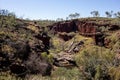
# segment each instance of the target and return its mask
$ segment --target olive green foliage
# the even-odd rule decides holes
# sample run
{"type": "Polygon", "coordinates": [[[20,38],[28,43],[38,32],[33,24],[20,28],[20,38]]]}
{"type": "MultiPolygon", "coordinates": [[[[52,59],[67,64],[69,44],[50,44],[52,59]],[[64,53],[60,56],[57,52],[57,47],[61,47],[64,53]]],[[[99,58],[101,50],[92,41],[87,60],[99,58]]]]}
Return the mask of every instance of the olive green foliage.
{"type": "Polygon", "coordinates": [[[119,49],[120,49],[120,36],[119,38],[120,33],[118,32],[113,33],[112,35],[105,37],[110,40],[109,47],[110,48],[114,50],[119,49]]]}
{"type": "Polygon", "coordinates": [[[0,72],[0,80],[24,80],[22,78],[18,77],[17,77],[14,75],[12,75],[8,72],[0,72]]]}
{"type": "Polygon", "coordinates": [[[98,31],[99,31],[103,33],[108,32],[109,28],[109,26],[106,27],[104,26],[100,27],[99,26],[98,31]]]}
{"type": "Polygon", "coordinates": [[[45,27],[54,23],[56,22],[53,20],[40,20],[36,21],[39,22],[37,23],[43,27],[45,27]]]}
{"type": "Polygon", "coordinates": [[[115,61],[114,63],[115,55],[112,51],[111,51],[108,49],[106,49],[101,47],[93,46],[89,47],[91,48],[87,48],[83,50],[79,53],[76,55],[75,59],[77,64],[80,68],[81,72],[82,72],[84,73],[80,76],[84,76],[83,80],[84,79],[85,79],[89,80],[87,79],[94,80],[103,80],[107,79],[109,80],[109,75],[110,77],[109,72],[109,67],[114,66],[115,66],[115,61]]]}
{"type": "Polygon", "coordinates": [[[42,58],[43,58],[48,62],[51,64],[53,64],[53,54],[47,54],[46,52],[42,52],[44,53],[41,53],[42,58]]]}
{"type": "Polygon", "coordinates": [[[87,18],[81,18],[78,20],[82,21],[86,21],[90,22],[88,21],[98,24],[114,24],[119,26],[120,28],[120,19],[118,18],[109,18],[105,17],[107,18],[103,17],[89,17],[87,18]]]}
{"type": "Polygon", "coordinates": [[[7,10],[0,10],[0,26],[3,27],[12,27],[17,25],[16,22],[16,15],[15,14],[10,12],[7,10]]]}
{"type": "Polygon", "coordinates": [[[109,74],[111,78],[111,80],[120,80],[120,66],[116,67],[110,67],[109,70],[109,74]]]}
{"type": "MultiPolygon", "coordinates": [[[[83,40],[84,44],[78,53],[74,54],[75,56],[74,60],[76,61],[77,67],[68,68],[62,67],[55,67],[55,68],[50,76],[41,76],[40,74],[34,75],[28,75],[23,79],[26,80],[119,80],[120,78],[120,60],[116,59],[116,53],[120,48],[120,39],[118,35],[119,30],[118,32],[114,32],[109,34],[110,35],[105,38],[110,39],[109,47],[108,48],[96,46],[92,43],[94,43],[94,40],[92,38],[80,36],[78,33],[70,33],[66,35],[71,36],[73,36],[73,38],[67,41],[66,42],[59,38],[58,35],[53,35],[49,34],[51,38],[51,43],[49,51],[51,53],[47,54],[46,52],[43,52],[40,54],[44,60],[45,60],[52,65],[54,61],[53,58],[54,54],[66,50],[68,50],[69,46],[74,42],[76,43],[83,40]]],[[[17,43],[26,41],[25,42],[29,41],[31,44],[36,42],[36,40],[34,36],[35,33],[31,31],[39,32],[37,28],[35,28],[35,26],[28,25],[23,28],[23,27],[25,23],[33,22],[35,21],[26,20],[22,20],[18,21],[16,18],[15,14],[10,12],[6,10],[0,10],[0,41],[4,41],[5,42],[0,42],[0,53],[5,54],[11,54],[11,55],[17,52],[17,49],[14,48],[8,44],[6,43],[9,42],[17,43]],[[27,31],[26,29],[27,27],[27,31]]],[[[99,12],[96,11],[91,13],[96,17],[92,18],[82,18],[78,20],[81,20],[94,22],[98,24],[109,24],[109,23],[117,25],[120,27],[120,20],[115,18],[105,18],[99,17],[99,12]]],[[[20,80],[22,79],[14,76],[16,75],[10,74],[10,71],[6,72],[0,72],[0,80],[20,80]]],[[[45,27],[52,24],[56,21],[46,20],[36,20],[36,21],[40,26],[44,27],[45,31],[49,33],[47,27],[45,27]]],[[[72,14],[68,16],[71,18],[78,18],[80,14],[76,13],[75,14],[72,14]]],[[[104,32],[108,32],[108,28],[105,28],[104,26],[100,28],[100,31],[104,32]]],[[[0,61],[4,60],[4,58],[0,57],[0,61]]]]}
{"type": "Polygon", "coordinates": [[[58,68],[54,71],[53,72],[52,76],[56,78],[59,77],[60,77],[60,80],[64,79],[65,77],[65,80],[79,80],[80,74],[79,70],[76,68],[69,69],[65,68],[58,68]]]}
{"type": "Polygon", "coordinates": [[[53,37],[52,38],[50,42],[51,42],[51,47],[50,52],[53,53],[58,53],[62,51],[63,49],[64,51],[64,41],[61,39],[55,36],[53,37]]]}

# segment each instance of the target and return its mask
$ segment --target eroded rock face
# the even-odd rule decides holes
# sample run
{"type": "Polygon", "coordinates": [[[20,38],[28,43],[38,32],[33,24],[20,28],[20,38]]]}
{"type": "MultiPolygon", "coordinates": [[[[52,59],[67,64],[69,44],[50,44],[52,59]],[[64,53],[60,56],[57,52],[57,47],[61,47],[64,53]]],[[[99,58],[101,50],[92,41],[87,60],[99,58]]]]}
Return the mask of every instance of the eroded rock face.
{"type": "Polygon", "coordinates": [[[74,54],[80,51],[80,48],[85,44],[83,43],[85,42],[81,41],[77,43],[73,43],[73,44],[69,46],[69,50],[63,51],[62,51],[59,53],[54,55],[54,64],[55,66],[64,67],[77,66],[75,61],[74,58],[74,54]]]}
{"type": "MultiPolygon", "coordinates": [[[[81,35],[88,37],[90,37],[94,39],[96,45],[97,45],[103,46],[107,43],[103,41],[105,40],[104,38],[104,34],[102,33],[102,29],[104,30],[106,29],[110,31],[114,31],[120,29],[120,27],[118,25],[109,23],[109,21],[99,21],[97,24],[96,20],[91,20],[93,21],[87,20],[82,20],[84,21],[76,20],[70,20],[72,21],[60,22],[59,22],[49,26],[49,29],[53,31],[54,33],[55,34],[63,32],[70,33],[70,32],[74,32],[78,31],[80,34],[81,35]]],[[[60,35],[60,36],[62,39],[67,41],[69,37],[65,35],[60,35]]]]}
{"type": "MultiPolygon", "coordinates": [[[[74,32],[78,31],[80,34],[81,35],[88,37],[90,37],[94,39],[96,45],[97,43],[97,45],[102,44],[103,46],[104,42],[104,40],[103,42],[104,38],[100,38],[104,35],[99,31],[97,29],[99,25],[96,24],[92,22],[81,21],[77,20],[71,20],[73,21],[61,22],[56,23],[52,25],[51,25],[49,29],[53,31],[54,33],[67,32],[65,33],[74,32]]],[[[64,40],[68,40],[69,37],[65,35],[60,35],[60,37],[64,40]]]]}
{"type": "Polygon", "coordinates": [[[50,42],[50,38],[46,33],[42,32],[42,33],[35,35],[36,38],[42,41],[45,46],[46,49],[49,49],[50,45],[49,46],[50,42]]]}
{"type": "Polygon", "coordinates": [[[54,31],[57,32],[68,32],[66,33],[78,31],[79,33],[83,35],[87,36],[91,35],[89,34],[92,33],[91,36],[94,32],[94,35],[97,31],[96,28],[96,24],[92,23],[93,22],[88,22],[76,20],[72,20],[72,21],[63,22],[59,22],[49,26],[49,29],[54,31]]]}
{"type": "Polygon", "coordinates": [[[77,27],[75,21],[70,21],[66,22],[60,22],[56,23],[49,27],[49,29],[54,31],[55,32],[67,32],[67,33],[71,32],[75,32],[77,29],[77,27]]]}
{"type": "Polygon", "coordinates": [[[74,59],[74,55],[73,55],[70,53],[65,52],[61,52],[56,55],[54,55],[54,65],[57,66],[62,67],[75,66],[76,64],[74,59]]]}
{"type": "Polygon", "coordinates": [[[87,36],[91,36],[95,35],[97,31],[96,30],[95,24],[93,23],[81,22],[81,20],[78,24],[78,30],[81,35],[87,36]]]}

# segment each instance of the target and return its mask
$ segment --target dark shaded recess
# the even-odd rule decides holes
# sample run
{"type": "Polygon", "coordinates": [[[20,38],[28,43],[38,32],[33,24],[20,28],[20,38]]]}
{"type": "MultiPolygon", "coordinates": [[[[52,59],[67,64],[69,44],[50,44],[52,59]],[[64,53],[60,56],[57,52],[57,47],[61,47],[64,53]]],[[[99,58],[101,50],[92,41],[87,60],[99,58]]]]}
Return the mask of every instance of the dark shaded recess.
{"type": "Polygon", "coordinates": [[[45,46],[46,49],[49,49],[50,47],[50,37],[46,34],[48,33],[43,32],[37,35],[35,35],[36,38],[42,41],[45,46]]]}
{"type": "Polygon", "coordinates": [[[112,31],[119,30],[120,28],[118,25],[113,25],[111,26],[110,26],[109,30],[112,31]]]}
{"type": "Polygon", "coordinates": [[[12,64],[10,67],[10,71],[20,77],[24,77],[28,72],[27,73],[27,68],[26,67],[19,64],[12,64]]]}
{"type": "Polygon", "coordinates": [[[69,60],[69,63],[75,65],[73,66],[77,66],[76,61],[73,61],[69,60]]]}
{"type": "Polygon", "coordinates": [[[61,66],[59,64],[59,62],[56,58],[52,58],[54,59],[53,65],[57,66],[61,66]]]}
{"type": "Polygon", "coordinates": [[[4,71],[8,70],[11,63],[9,60],[3,60],[1,61],[0,62],[0,72],[1,70],[4,71]]]}
{"type": "MultiPolygon", "coordinates": [[[[85,70],[85,72],[90,72],[91,76],[91,77],[95,77],[96,72],[95,67],[94,67],[91,65],[89,65],[85,70]]],[[[91,78],[87,80],[93,80],[91,78]]]]}
{"type": "Polygon", "coordinates": [[[104,34],[100,34],[102,35],[96,35],[95,38],[96,45],[103,46],[104,46],[104,34]]]}
{"type": "Polygon", "coordinates": [[[69,36],[66,34],[61,35],[63,34],[59,34],[59,37],[65,41],[67,41],[73,38],[74,36],[71,35],[69,36]]]}

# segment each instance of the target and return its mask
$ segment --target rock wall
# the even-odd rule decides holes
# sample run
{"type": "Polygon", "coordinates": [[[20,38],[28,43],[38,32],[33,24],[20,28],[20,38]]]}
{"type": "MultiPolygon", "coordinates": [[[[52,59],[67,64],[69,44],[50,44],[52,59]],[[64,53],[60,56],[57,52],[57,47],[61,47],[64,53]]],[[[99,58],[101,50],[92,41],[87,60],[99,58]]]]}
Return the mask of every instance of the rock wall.
{"type": "MultiPolygon", "coordinates": [[[[81,36],[82,35],[88,37],[90,37],[94,39],[96,45],[100,45],[100,46],[104,45],[104,36],[103,38],[104,34],[103,35],[102,30],[107,30],[108,28],[108,31],[114,31],[120,29],[120,28],[117,24],[113,24],[107,21],[108,22],[104,21],[98,21],[94,20],[96,21],[84,20],[73,20],[69,21],[59,22],[52,25],[48,26],[51,31],[53,31],[54,35],[55,34],[63,32],[69,33],[72,32],[79,32],[81,36]]],[[[62,36],[60,35],[63,40],[66,40],[70,37],[68,36],[62,35],[62,36]]]]}
{"type": "Polygon", "coordinates": [[[87,36],[91,34],[89,33],[92,33],[91,36],[94,32],[94,35],[97,31],[96,30],[96,24],[89,22],[81,21],[77,20],[73,21],[75,20],[71,21],[61,22],[59,22],[52,25],[48,26],[50,30],[54,30],[52,31],[56,33],[59,32],[68,32],[66,33],[78,31],[81,35],[87,36]]]}
{"type": "Polygon", "coordinates": [[[59,22],[54,24],[50,26],[48,26],[49,29],[54,31],[55,33],[58,32],[67,32],[67,33],[76,31],[77,30],[77,26],[75,21],[67,21],[65,22],[59,22]]]}
{"type": "Polygon", "coordinates": [[[96,34],[97,30],[96,29],[96,25],[94,23],[90,23],[79,21],[77,25],[79,33],[82,35],[87,36],[91,36],[96,34]]]}
{"type": "Polygon", "coordinates": [[[104,33],[103,35],[99,30],[98,32],[98,25],[94,23],[89,22],[79,21],[78,24],[78,30],[81,36],[82,35],[88,37],[92,37],[94,40],[96,45],[98,45],[103,46],[104,44],[104,36],[103,38],[104,33]]]}
{"type": "MultiPolygon", "coordinates": [[[[92,22],[90,22],[75,20],[71,20],[73,21],[59,22],[54,24],[50,26],[49,25],[49,29],[53,31],[55,35],[56,34],[62,32],[66,32],[66,33],[79,31],[77,32],[81,33],[79,34],[87,37],[91,37],[95,40],[95,44],[99,44],[102,40],[103,43],[103,39],[102,39],[98,37],[102,37],[104,35],[102,34],[101,33],[97,31],[97,27],[96,26],[98,25],[92,22]]],[[[67,39],[67,35],[66,38],[65,37],[64,35],[64,39],[66,39],[67,39]]]]}

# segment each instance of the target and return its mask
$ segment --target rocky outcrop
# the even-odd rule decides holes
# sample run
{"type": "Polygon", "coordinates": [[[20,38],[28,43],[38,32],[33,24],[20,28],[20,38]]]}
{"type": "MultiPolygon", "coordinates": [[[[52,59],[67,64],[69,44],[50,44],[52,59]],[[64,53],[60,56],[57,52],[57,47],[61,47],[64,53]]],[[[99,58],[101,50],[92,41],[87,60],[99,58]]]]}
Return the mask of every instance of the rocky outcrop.
{"type": "Polygon", "coordinates": [[[62,67],[75,66],[76,64],[74,60],[74,55],[73,55],[70,53],[65,52],[61,52],[56,55],[54,55],[54,63],[52,63],[56,66],[62,67]]]}
{"type": "MultiPolygon", "coordinates": [[[[78,31],[80,34],[81,35],[88,37],[92,37],[94,40],[96,45],[97,43],[97,45],[102,44],[103,45],[104,44],[103,39],[104,41],[104,37],[101,37],[104,35],[99,31],[98,30],[98,25],[92,22],[81,21],[77,20],[71,20],[73,21],[59,22],[54,24],[50,26],[49,25],[49,29],[53,31],[54,33],[67,32],[65,33],[74,32],[78,31]]],[[[63,40],[65,40],[69,37],[65,35],[61,35],[60,35],[62,39],[63,37],[63,40]]]]}
{"type": "Polygon", "coordinates": [[[69,46],[68,50],[66,50],[54,55],[54,64],[55,66],[64,67],[76,66],[76,63],[74,59],[74,54],[80,51],[80,49],[84,44],[84,42],[82,41],[75,43],[74,42],[69,46]]]}
{"type": "Polygon", "coordinates": [[[93,23],[81,22],[82,21],[78,22],[78,30],[81,35],[88,36],[92,36],[96,35],[96,31],[97,32],[95,24],[93,23]]]}
{"type": "MultiPolygon", "coordinates": [[[[116,24],[111,24],[109,20],[105,20],[101,21],[101,20],[96,21],[96,18],[94,21],[94,19],[90,21],[91,20],[88,19],[84,20],[75,20],[60,22],[54,24],[47,27],[55,34],[63,32],[69,33],[72,32],[76,32],[76,31],[80,33],[80,35],[87,36],[85,37],[90,37],[94,39],[96,45],[104,46],[106,43],[106,41],[104,45],[104,39],[105,41],[104,37],[104,33],[103,35],[102,30],[101,28],[103,28],[103,30],[107,29],[108,31],[112,31],[119,30],[120,28],[120,26],[116,24]]],[[[60,35],[61,38],[66,41],[69,40],[67,39],[71,37],[64,35],[60,35]]]]}
{"type": "Polygon", "coordinates": [[[71,32],[75,32],[77,29],[76,22],[74,21],[67,21],[65,22],[59,22],[52,25],[48,26],[49,29],[54,31],[54,33],[61,32],[67,32],[67,33],[71,32]]]}
{"type": "Polygon", "coordinates": [[[46,49],[49,49],[50,45],[49,46],[50,42],[50,37],[46,34],[48,33],[43,32],[34,36],[36,37],[36,38],[42,41],[45,46],[46,49]]]}
{"type": "Polygon", "coordinates": [[[77,42],[77,43],[73,41],[69,47],[68,46],[68,50],[66,50],[66,52],[71,53],[75,53],[80,51],[80,49],[84,44],[84,42],[82,41],[77,42]]]}
{"type": "Polygon", "coordinates": [[[98,27],[95,23],[87,22],[82,21],[84,22],[81,21],[79,22],[78,23],[78,30],[81,36],[82,35],[88,37],[92,37],[94,40],[96,45],[101,45],[99,46],[103,45],[102,46],[104,45],[104,36],[103,38],[104,33],[103,35],[99,30],[98,32],[98,27]]]}

